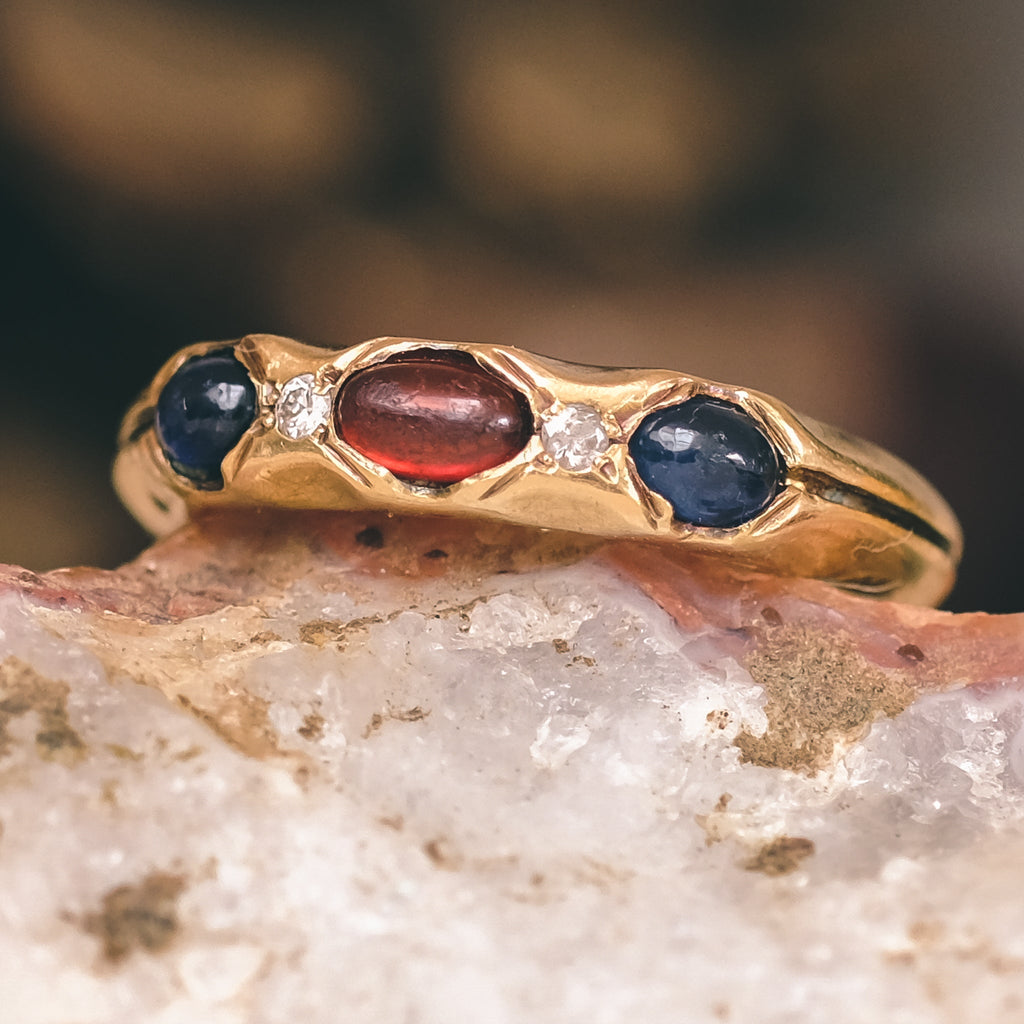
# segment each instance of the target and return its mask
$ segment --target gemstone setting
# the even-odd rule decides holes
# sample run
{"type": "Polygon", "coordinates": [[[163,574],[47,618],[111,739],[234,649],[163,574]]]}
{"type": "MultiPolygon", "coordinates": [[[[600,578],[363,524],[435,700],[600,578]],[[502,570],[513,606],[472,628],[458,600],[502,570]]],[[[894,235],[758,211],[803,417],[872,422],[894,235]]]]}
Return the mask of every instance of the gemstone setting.
{"type": "Polygon", "coordinates": [[[435,486],[447,486],[508,461],[523,449],[533,433],[533,414],[524,395],[465,353],[456,350],[421,349],[399,355],[354,373],[340,387],[334,409],[336,431],[344,443],[405,481],[435,486]]]}
{"type": "Polygon", "coordinates": [[[256,389],[246,369],[235,357],[231,348],[194,357],[185,362],[165,384],[158,398],[155,411],[155,426],[158,442],[174,471],[203,489],[218,489],[223,486],[221,462],[236,445],[255,420],[257,409],[256,389]]]}
{"type": "Polygon", "coordinates": [[[326,422],[330,414],[330,397],[315,391],[315,376],[311,373],[304,373],[291,378],[282,385],[275,407],[275,424],[278,431],[287,438],[297,440],[309,437],[326,422]]]}
{"type": "Polygon", "coordinates": [[[582,472],[590,470],[596,461],[609,447],[610,440],[599,411],[591,406],[580,403],[573,403],[565,406],[560,410],[544,417],[541,423],[540,435],[542,446],[559,467],[572,472],[582,472]]]}
{"type": "Polygon", "coordinates": [[[785,472],[781,458],[756,421],[737,404],[707,396],[697,396],[685,402],[654,411],[641,422],[629,439],[629,452],[641,480],[651,490],[668,500],[678,521],[696,526],[726,528],[737,527],[757,516],[777,495],[785,472]]]}

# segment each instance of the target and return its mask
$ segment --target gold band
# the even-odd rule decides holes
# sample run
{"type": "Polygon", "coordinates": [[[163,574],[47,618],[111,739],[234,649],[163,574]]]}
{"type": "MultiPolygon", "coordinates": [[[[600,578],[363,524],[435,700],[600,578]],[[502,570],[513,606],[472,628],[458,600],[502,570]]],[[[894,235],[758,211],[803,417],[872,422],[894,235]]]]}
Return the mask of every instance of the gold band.
{"type": "Polygon", "coordinates": [[[164,535],[197,511],[233,506],[267,506],[303,509],[384,509],[403,513],[490,518],[539,528],[684,544],[761,572],[820,579],[844,588],[921,604],[938,604],[951,587],[961,551],[960,527],[947,504],[921,476],[882,449],[800,415],[767,395],[665,370],[628,370],[574,365],[503,346],[382,338],[335,353],[272,335],[251,335],[233,343],[206,343],[185,348],[166,364],[124,419],[114,471],[115,485],[125,505],[153,534],[164,535]],[[416,357],[447,359],[455,375],[468,365],[523,401],[528,426],[520,448],[499,463],[454,480],[431,484],[395,473],[343,438],[335,408],[339,390],[371,367],[399,367],[416,357]],[[727,527],[682,522],[673,504],[644,481],[629,440],[654,412],[679,407],[696,396],[740,411],[776,451],[782,476],[769,501],[746,521],[727,527]],[[253,417],[219,463],[215,486],[190,479],[168,454],[154,419],[163,390],[187,362],[224,352],[247,370],[256,397],[253,417]],[[605,447],[595,442],[590,461],[582,468],[559,461],[541,428],[569,406],[589,411],[605,447]],[[306,422],[290,432],[282,413],[282,391],[305,382],[306,422]],[[309,418],[321,418],[310,431],[309,418]]]}

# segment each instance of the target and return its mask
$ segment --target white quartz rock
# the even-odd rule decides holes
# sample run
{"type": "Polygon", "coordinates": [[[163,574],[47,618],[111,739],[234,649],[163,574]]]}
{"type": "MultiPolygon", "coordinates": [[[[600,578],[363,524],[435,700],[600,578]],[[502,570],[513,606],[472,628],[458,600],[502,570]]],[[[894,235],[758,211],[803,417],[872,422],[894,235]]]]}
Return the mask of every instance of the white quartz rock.
{"type": "MultiPolygon", "coordinates": [[[[902,670],[875,669],[836,639],[844,664],[863,667],[872,697],[854,693],[839,711],[792,712],[810,745],[785,732],[778,664],[801,665],[807,629],[769,615],[758,637],[712,623],[681,625],[607,560],[593,556],[506,573],[380,571],[312,544],[296,549],[294,575],[252,554],[255,578],[206,606],[197,589],[178,610],[159,615],[123,577],[105,579],[113,599],[78,601],[75,578],[0,592],[0,1020],[20,1024],[260,1024],[273,1022],[397,1024],[620,1024],[1017,1022],[1024,1019],[1024,706],[1017,676],[988,677],[974,689],[916,688],[902,670]]],[[[217,548],[199,538],[138,564],[133,571],[193,586],[199,572],[217,577],[217,548]]],[[[835,665],[820,685],[845,686],[835,665]]],[[[228,552],[222,571],[242,571],[228,552]]]]}

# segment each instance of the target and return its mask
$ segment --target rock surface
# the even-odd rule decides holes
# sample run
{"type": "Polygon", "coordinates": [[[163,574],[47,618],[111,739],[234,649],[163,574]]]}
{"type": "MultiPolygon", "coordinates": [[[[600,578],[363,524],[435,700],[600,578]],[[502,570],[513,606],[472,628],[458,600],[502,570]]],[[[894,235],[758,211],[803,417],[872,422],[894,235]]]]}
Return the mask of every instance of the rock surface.
{"type": "Polygon", "coordinates": [[[0,1019],[26,1024],[254,1024],[284,1022],[617,1024],[621,1022],[1010,1022],[1024,1018],[1024,907],[1017,892],[1024,846],[1024,617],[960,616],[851,598],[814,583],[770,580],[684,559],[665,547],[618,545],[454,521],[255,515],[198,522],[114,573],[75,568],[40,576],[11,567],[0,580],[0,1019]]]}

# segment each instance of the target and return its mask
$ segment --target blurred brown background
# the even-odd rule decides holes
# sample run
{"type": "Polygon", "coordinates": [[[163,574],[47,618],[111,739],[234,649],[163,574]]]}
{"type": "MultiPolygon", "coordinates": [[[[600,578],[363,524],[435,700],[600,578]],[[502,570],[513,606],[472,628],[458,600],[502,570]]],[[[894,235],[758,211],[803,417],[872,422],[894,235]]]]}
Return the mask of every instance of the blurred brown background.
{"type": "Polygon", "coordinates": [[[146,540],[113,498],[107,472],[121,412],[168,354],[190,341],[272,331],[337,348],[383,334],[504,342],[584,362],[674,367],[771,392],[801,410],[886,445],[923,470],[949,498],[964,522],[968,556],[950,608],[1024,609],[1024,534],[1018,529],[1024,474],[1018,417],[1024,370],[1024,89],[1024,7],[1015,0],[855,0],[528,2],[175,2],[168,0],[5,0],[0,10],[0,221],[9,256],[0,279],[0,318],[5,370],[0,381],[0,559],[41,569],[75,562],[112,565],[135,554],[146,540]]]}

